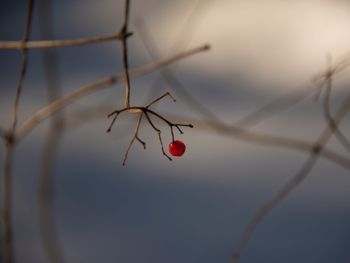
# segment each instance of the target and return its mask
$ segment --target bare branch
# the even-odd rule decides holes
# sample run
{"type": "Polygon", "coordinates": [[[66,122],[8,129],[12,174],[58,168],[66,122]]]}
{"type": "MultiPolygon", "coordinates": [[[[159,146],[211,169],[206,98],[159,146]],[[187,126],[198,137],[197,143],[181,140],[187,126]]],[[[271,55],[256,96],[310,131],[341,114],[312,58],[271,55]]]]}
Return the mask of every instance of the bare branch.
{"type": "Polygon", "coordinates": [[[168,158],[169,161],[172,161],[172,158],[165,152],[162,140],[161,134],[161,130],[156,127],[149,116],[147,112],[145,112],[145,115],[152,128],[157,132],[159,141],[160,142],[161,150],[163,155],[168,158]]]}
{"type": "Polygon", "coordinates": [[[4,201],[2,214],[2,218],[4,226],[4,231],[3,235],[4,235],[2,252],[3,262],[6,263],[13,263],[14,261],[13,235],[12,220],[12,188],[13,188],[12,183],[13,154],[13,144],[7,142],[4,157],[4,184],[3,188],[4,192],[4,201]]]}
{"type": "Polygon", "coordinates": [[[172,139],[174,141],[173,127],[176,127],[180,133],[184,133],[179,127],[188,127],[193,128],[193,124],[185,124],[175,123],[171,122],[156,112],[149,109],[150,106],[159,101],[169,95],[173,100],[175,100],[168,91],[149,103],[143,107],[126,107],[120,110],[115,110],[108,115],[108,117],[115,116],[106,132],[110,132],[118,116],[123,112],[136,113],[140,113],[139,117],[135,131],[132,139],[129,144],[124,160],[123,164],[124,166],[129,151],[134,140],[137,139],[142,143],[145,149],[145,143],[138,138],[138,133],[142,116],[145,115],[151,127],[155,130],[158,135],[162,153],[171,161],[173,159],[165,152],[161,134],[161,130],[157,128],[151,119],[149,115],[150,114],[156,117],[168,125],[170,128],[172,139]]]}
{"type": "Polygon", "coordinates": [[[0,41],[0,49],[15,49],[19,50],[26,49],[37,49],[56,48],[60,48],[76,46],[80,46],[96,44],[104,42],[118,40],[122,40],[132,35],[133,34],[129,32],[124,35],[123,32],[117,33],[106,35],[89,38],[70,39],[64,40],[50,40],[32,41],[28,41],[24,43],[21,41],[0,41]]]}
{"type": "Polygon", "coordinates": [[[145,150],[146,148],[146,143],[138,137],[138,133],[140,128],[141,121],[143,116],[143,112],[141,112],[141,114],[139,116],[136,127],[134,133],[134,134],[129,144],[126,152],[124,158],[123,162],[123,166],[125,166],[128,155],[132,145],[134,143],[135,139],[139,141],[142,145],[145,150]]]}
{"type": "MultiPolygon", "coordinates": [[[[125,100],[124,104],[125,108],[130,107],[130,90],[131,89],[130,82],[129,70],[128,59],[128,50],[127,39],[126,37],[122,39],[123,55],[123,62],[125,77],[126,81],[125,82],[125,100]]],[[[130,0],[125,0],[124,22],[124,24],[121,32],[126,33],[128,30],[128,25],[130,10],[130,0]]]]}
{"type": "MultiPolygon", "coordinates": [[[[41,109],[32,116],[25,120],[21,126],[17,131],[15,135],[15,140],[17,141],[24,137],[27,134],[42,121],[53,114],[57,112],[68,105],[85,96],[90,94],[104,89],[121,80],[125,80],[124,75],[118,75],[112,77],[106,78],[89,85],[80,88],[67,95],[62,98],[55,101],[41,109]]],[[[148,64],[130,71],[130,76],[134,77],[138,77],[146,74],[183,58],[190,56],[196,53],[208,50],[209,45],[204,45],[175,55],[166,59],[160,60],[156,62],[148,64]]]]}
{"type": "MultiPolygon", "coordinates": [[[[15,98],[12,113],[12,132],[16,129],[17,121],[18,109],[19,101],[21,93],[23,83],[27,67],[27,50],[22,47],[20,50],[22,54],[22,57],[20,73],[18,83],[17,85],[15,98]]],[[[34,2],[33,0],[29,0],[28,3],[27,14],[25,26],[23,36],[21,43],[24,44],[28,41],[29,37],[32,19],[32,17],[34,2]]]]}
{"type": "Polygon", "coordinates": [[[154,104],[165,97],[168,96],[171,98],[172,98],[173,101],[176,102],[176,99],[169,93],[171,92],[165,92],[165,93],[149,103],[145,106],[147,108],[154,104]]]}

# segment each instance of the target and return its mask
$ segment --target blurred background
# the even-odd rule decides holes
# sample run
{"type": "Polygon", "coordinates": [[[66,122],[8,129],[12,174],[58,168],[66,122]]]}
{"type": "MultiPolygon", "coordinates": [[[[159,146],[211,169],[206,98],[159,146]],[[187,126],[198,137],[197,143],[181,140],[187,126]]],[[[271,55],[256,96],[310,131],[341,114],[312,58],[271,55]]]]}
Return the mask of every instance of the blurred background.
{"type": "MultiPolygon", "coordinates": [[[[199,0],[184,1],[136,0],[131,2],[130,30],[135,34],[128,39],[130,68],[134,68],[205,43],[211,43],[211,51],[192,56],[168,67],[188,94],[184,96],[178,87],[164,80],[158,70],[132,81],[131,105],[141,105],[170,90],[178,102],[164,99],[153,108],[165,116],[181,121],[198,120],[194,129],[184,129],[185,134],[175,136],[186,143],[187,150],[184,156],[169,162],[161,153],[157,135],[144,120],[139,136],[148,143],[145,151],[136,142],[132,147],[125,167],[121,164],[136,123],[134,116],[125,115],[118,121],[110,134],[105,133],[110,121],[106,116],[114,108],[123,106],[124,83],[119,83],[110,88],[86,97],[66,108],[60,115],[66,122],[56,144],[53,171],[53,213],[58,243],[65,262],[174,262],[228,262],[246,224],[258,209],[299,170],[309,153],[245,142],[216,132],[201,124],[205,118],[187,98],[192,96],[225,123],[231,124],[285,94],[316,89],[312,79],[327,68],[326,55],[331,54],[334,61],[343,57],[350,51],[350,5],[348,1],[304,0],[287,1],[269,0],[221,1],[199,0]],[[94,108],[98,114],[79,115],[74,114],[94,108]],[[147,50],[153,45],[153,57],[147,50]]],[[[350,214],[349,171],[321,157],[307,179],[263,219],[244,251],[240,262],[269,262],[350,263],[350,214]]],[[[48,82],[57,89],[56,97],[103,78],[123,71],[121,43],[113,41],[88,46],[60,48],[48,51],[30,49],[28,67],[19,108],[19,124],[48,103],[48,82]],[[48,69],[47,56],[53,57],[54,68],[48,69]],[[48,71],[55,76],[48,81],[48,71]]],[[[16,262],[36,263],[48,261],[40,231],[38,200],[38,183],[45,166],[45,146],[50,140],[50,121],[44,121],[16,146],[14,164],[14,238],[16,262]]],[[[39,0],[35,2],[31,39],[68,39],[97,36],[118,32],[122,26],[124,1],[118,0],[60,0],[39,0]]],[[[296,105],[260,122],[252,130],[314,142],[326,125],[320,101],[309,95],[296,105]]],[[[17,50],[0,50],[0,126],[8,128],[19,73],[21,56],[17,50]]],[[[22,39],[27,1],[1,0],[0,5],[0,41],[22,39]]],[[[335,111],[348,92],[349,74],[346,72],[334,81],[331,110],[335,111]]],[[[350,154],[333,138],[326,146],[345,155],[350,154]]],[[[166,147],[171,140],[169,128],[159,124],[166,147]]],[[[348,135],[350,126],[348,116],[340,127],[348,135]]],[[[4,144],[0,145],[0,158],[4,156],[4,144]]]]}

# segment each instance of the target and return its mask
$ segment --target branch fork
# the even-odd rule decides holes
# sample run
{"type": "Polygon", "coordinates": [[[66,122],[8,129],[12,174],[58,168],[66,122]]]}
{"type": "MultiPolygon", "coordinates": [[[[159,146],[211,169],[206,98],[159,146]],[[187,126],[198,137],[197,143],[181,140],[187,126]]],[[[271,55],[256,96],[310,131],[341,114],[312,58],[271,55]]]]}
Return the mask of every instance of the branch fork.
{"type": "Polygon", "coordinates": [[[141,139],[140,139],[138,134],[140,129],[141,122],[144,115],[146,119],[155,132],[157,133],[160,144],[161,150],[163,155],[170,161],[173,159],[165,152],[163,142],[161,135],[161,131],[154,123],[151,118],[151,116],[157,118],[163,122],[170,127],[171,136],[173,141],[175,141],[174,128],[178,130],[180,134],[184,134],[183,133],[182,127],[194,128],[192,124],[176,123],[170,121],[158,113],[150,109],[150,105],[151,106],[166,97],[170,97],[174,102],[176,102],[175,98],[169,92],[165,92],[165,93],[144,106],[131,106],[118,110],[116,110],[108,114],[108,118],[113,117],[112,121],[107,130],[108,133],[111,132],[112,128],[116,121],[119,115],[124,112],[139,114],[139,115],[133,136],[129,144],[126,152],[124,156],[123,165],[125,165],[128,157],[129,152],[133,143],[137,140],[142,145],[145,150],[146,148],[146,143],[141,139]]]}

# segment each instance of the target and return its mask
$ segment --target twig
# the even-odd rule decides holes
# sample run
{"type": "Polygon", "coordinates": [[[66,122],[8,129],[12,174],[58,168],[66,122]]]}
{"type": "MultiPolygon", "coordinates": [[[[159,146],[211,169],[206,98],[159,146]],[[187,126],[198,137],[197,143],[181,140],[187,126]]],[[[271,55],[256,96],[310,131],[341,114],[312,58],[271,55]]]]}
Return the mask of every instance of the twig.
{"type": "MultiPolygon", "coordinates": [[[[246,227],[239,241],[232,258],[232,263],[237,263],[240,256],[247,243],[250,239],[256,227],[267,214],[289,194],[307,177],[309,173],[316,163],[325,145],[331,137],[334,132],[333,126],[327,126],[321,134],[315,143],[310,155],[307,160],[302,167],[294,177],[282,187],[282,189],[259,209],[258,211],[253,217],[246,227]]],[[[350,106],[350,95],[340,107],[334,118],[337,124],[338,124],[348,111],[350,106]]]]}
{"type": "Polygon", "coordinates": [[[4,196],[3,213],[2,211],[3,216],[4,234],[3,232],[4,237],[3,242],[3,263],[13,263],[14,261],[13,235],[12,218],[12,186],[13,188],[12,181],[12,176],[13,154],[13,144],[9,143],[6,143],[4,158],[4,196]]]}
{"type": "MultiPolygon", "coordinates": [[[[136,138],[140,143],[141,143],[144,149],[146,149],[146,143],[143,141],[138,137],[138,133],[140,128],[140,125],[144,112],[141,112],[138,119],[134,134],[129,144],[126,152],[124,158],[123,162],[123,166],[125,166],[129,151],[132,145],[136,138]]],[[[167,96],[169,96],[173,99],[174,103],[176,101],[169,92],[167,92],[162,95],[146,105],[145,107],[147,108],[154,104],[163,98],[167,96]]],[[[161,146],[162,150],[162,153],[169,158],[170,157],[166,154],[165,153],[160,135],[160,130],[156,129],[155,129],[157,132],[159,136],[161,146]]],[[[152,127],[154,127],[154,126],[150,119],[148,115],[146,115],[147,120],[148,120],[152,127]]],[[[173,132],[171,127],[172,138],[174,138],[173,132]]],[[[113,125],[116,119],[117,118],[115,118],[111,125],[113,125]]],[[[110,126],[109,131],[110,129],[113,126],[110,126]]]]}
{"type": "Polygon", "coordinates": [[[146,105],[146,109],[147,108],[154,104],[165,97],[168,96],[174,101],[172,102],[176,102],[176,99],[172,96],[170,92],[165,92],[164,94],[152,101],[146,105]]]}
{"type": "MultiPolygon", "coordinates": [[[[57,112],[68,105],[85,96],[98,91],[106,88],[117,82],[117,81],[124,80],[124,74],[106,78],[89,85],[80,88],[67,95],[62,98],[55,101],[36,112],[34,115],[25,120],[16,132],[14,137],[16,141],[20,140],[42,121],[53,114],[57,112]]],[[[209,45],[203,45],[198,47],[175,55],[166,59],[160,60],[156,62],[148,64],[130,71],[130,77],[138,77],[146,74],[183,58],[187,57],[199,52],[205,51],[209,49],[209,45]]]]}
{"type": "Polygon", "coordinates": [[[19,50],[24,49],[37,49],[56,48],[60,48],[76,46],[80,46],[96,44],[104,42],[118,40],[122,40],[132,35],[130,32],[125,34],[125,36],[123,32],[117,33],[106,35],[89,38],[70,39],[64,40],[50,40],[32,41],[28,41],[24,43],[21,41],[0,41],[0,49],[15,49],[19,50]]]}
{"type": "MultiPolygon", "coordinates": [[[[127,39],[125,36],[122,40],[123,54],[123,62],[125,77],[126,78],[125,85],[125,99],[124,106],[126,107],[130,107],[130,88],[131,90],[130,81],[129,71],[128,58],[128,50],[127,39]]],[[[128,30],[128,25],[130,10],[130,0],[125,0],[124,22],[124,24],[121,32],[126,33],[128,30]]]]}
{"type": "Polygon", "coordinates": [[[172,161],[172,158],[165,152],[162,139],[161,134],[161,130],[156,127],[147,113],[146,111],[145,115],[152,128],[157,132],[159,141],[160,143],[162,154],[170,161],[172,161]]]}
{"type": "Polygon", "coordinates": [[[21,49],[20,50],[22,54],[22,58],[21,65],[20,74],[17,87],[16,89],[16,93],[12,112],[12,132],[16,129],[17,121],[18,110],[18,106],[22,88],[23,83],[27,67],[27,51],[23,46],[28,40],[29,38],[30,31],[31,25],[34,0],[29,0],[28,3],[27,15],[26,20],[23,36],[21,49]]]}
{"type": "Polygon", "coordinates": [[[129,144],[123,160],[123,166],[125,166],[128,155],[132,145],[134,143],[135,139],[141,143],[144,149],[146,149],[146,143],[142,140],[139,138],[138,134],[140,127],[141,122],[143,115],[143,111],[139,116],[136,127],[134,133],[134,134],[129,144]]]}
{"type": "MultiPolygon", "coordinates": [[[[107,130],[107,132],[110,132],[117,118],[120,114],[124,112],[135,113],[140,114],[136,129],[133,137],[130,143],[125,156],[123,164],[124,166],[127,156],[128,152],[132,144],[137,137],[142,116],[144,115],[153,129],[155,130],[158,135],[159,140],[162,153],[171,161],[171,157],[165,152],[163,143],[161,135],[161,130],[157,128],[149,116],[152,115],[156,117],[168,125],[170,128],[172,139],[174,142],[174,136],[173,127],[177,128],[182,135],[183,132],[180,127],[186,127],[193,128],[193,124],[174,123],[170,121],[158,113],[149,109],[150,106],[167,96],[170,96],[175,102],[175,100],[169,92],[165,93],[143,107],[130,107],[124,108],[120,110],[115,110],[108,115],[108,117],[113,117],[112,121],[107,130]]],[[[139,140],[143,144],[144,146],[144,142],[139,140]]]]}

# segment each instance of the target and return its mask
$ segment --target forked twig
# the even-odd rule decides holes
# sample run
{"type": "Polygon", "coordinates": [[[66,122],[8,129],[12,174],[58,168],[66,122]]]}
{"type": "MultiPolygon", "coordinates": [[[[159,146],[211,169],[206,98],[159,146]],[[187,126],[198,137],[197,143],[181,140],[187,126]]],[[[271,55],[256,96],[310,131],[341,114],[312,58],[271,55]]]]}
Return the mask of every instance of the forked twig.
{"type": "Polygon", "coordinates": [[[156,117],[168,125],[170,128],[172,139],[174,142],[174,135],[173,128],[175,127],[182,134],[183,132],[180,127],[186,127],[193,128],[193,124],[174,123],[170,121],[158,113],[148,108],[162,99],[168,96],[172,98],[174,102],[176,101],[172,95],[168,92],[166,92],[143,107],[127,107],[120,110],[115,110],[108,115],[108,117],[114,116],[106,132],[110,132],[118,117],[120,113],[126,112],[131,113],[135,113],[139,114],[139,118],[137,124],[133,137],[129,144],[127,151],[124,158],[123,164],[124,166],[131,146],[133,142],[137,139],[142,143],[145,149],[145,143],[138,138],[138,133],[142,116],[144,115],[151,126],[157,134],[159,140],[162,153],[165,156],[171,161],[173,159],[165,152],[161,134],[161,129],[157,128],[149,116],[152,115],[156,117]]]}
{"type": "Polygon", "coordinates": [[[146,111],[145,115],[152,128],[157,132],[159,141],[160,143],[162,154],[170,161],[172,161],[172,158],[165,152],[163,143],[161,135],[161,130],[156,127],[153,123],[147,112],[146,111]]]}
{"type": "Polygon", "coordinates": [[[138,134],[143,115],[143,112],[139,115],[137,123],[134,133],[134,134],[129,144],[124,157],[123,162],[123,166],[125,166],[128,155],[132,145],[134,142],[136,140],[140,142],[144,149],[146,149],[146,143],[142,140],[139,138],[138,134]]]}

